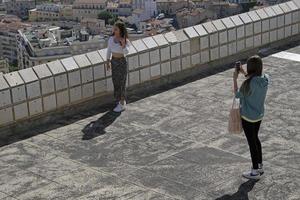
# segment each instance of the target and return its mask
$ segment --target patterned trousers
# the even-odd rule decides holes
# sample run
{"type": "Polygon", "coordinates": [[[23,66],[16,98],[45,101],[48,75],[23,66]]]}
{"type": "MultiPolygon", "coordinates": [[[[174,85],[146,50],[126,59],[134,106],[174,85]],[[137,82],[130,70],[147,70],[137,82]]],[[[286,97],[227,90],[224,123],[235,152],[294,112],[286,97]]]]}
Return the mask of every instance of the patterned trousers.
{"type": "Polygon", "coordinates": [[[114,56],[111,60],[112,72],[112,78],[114,89],[114,96],[117,101],[120,101],[123,97],[125,100],[126,94],[126,88],[127,72],[128,68],[126,59],[125,57],[119,58],[114,58],[114,56]]]}

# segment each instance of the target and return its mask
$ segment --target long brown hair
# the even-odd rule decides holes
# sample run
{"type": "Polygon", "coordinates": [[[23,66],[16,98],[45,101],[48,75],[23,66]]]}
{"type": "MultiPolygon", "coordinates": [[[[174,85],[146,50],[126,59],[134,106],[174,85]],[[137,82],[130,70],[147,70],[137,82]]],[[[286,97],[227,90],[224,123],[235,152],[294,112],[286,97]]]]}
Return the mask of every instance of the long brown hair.
{"type": "Polygon", "coordinates": [[[125,23],[119,20],[115,22],[114,25],[115,26],[119,28],[120,32],[120,36],[123,38],[125,38],[125,42],[127,42],[128,34],[125,23]]]}
{"type": "Polygon", "coordinates": [[[247,60],[247,67],[248,79],[245,81],[243,83],[240,90],[244,96],[249,96],[251,93],[250,83],[253,77],[257,76],[261,76],[262,74],[263,65],[262,60],[258,55],[255,55],[251,57],[247,60]]]}

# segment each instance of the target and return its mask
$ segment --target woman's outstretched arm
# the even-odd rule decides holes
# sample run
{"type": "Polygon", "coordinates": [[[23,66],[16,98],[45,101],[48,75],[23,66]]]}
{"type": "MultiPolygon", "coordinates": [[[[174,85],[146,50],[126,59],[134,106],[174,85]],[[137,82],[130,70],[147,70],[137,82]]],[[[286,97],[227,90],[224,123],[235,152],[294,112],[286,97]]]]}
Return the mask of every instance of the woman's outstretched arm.
{"type": "Polygon", "coordinates": [[[235,70],[233,74],[233,78],[234,88],[233,86],[234,90],[234,94],[236,94],[238,90],[238,85],[237,81],[238,75],[239,74],[237,70],[235,70]]]}

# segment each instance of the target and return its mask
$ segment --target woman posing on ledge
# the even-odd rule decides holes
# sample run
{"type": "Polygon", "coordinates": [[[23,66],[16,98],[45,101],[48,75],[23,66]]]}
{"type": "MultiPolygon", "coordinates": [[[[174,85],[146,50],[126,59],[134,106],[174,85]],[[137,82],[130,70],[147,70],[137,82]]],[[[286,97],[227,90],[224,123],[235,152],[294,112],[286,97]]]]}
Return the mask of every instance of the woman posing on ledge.
{"type": "Polygon", "coordinates": [[[118,20],[113,27],[113,32],[112,36],[108,39],[107,55],[107,59],[108,63],[107,68],[108,70],[112,70],[112,79],[114,87],[114,96],[117,102],[117,104],[113,111],[116,112],[121,112],[125,110],[126,104],[126,92],[127,66],[127,62],[125,57],[128,52],[129,43],[127,30],[124,23],[118,20]]]}
{"type": "Polygon", "coordinates": [[[247,75],[242,67],[237,67],[235,71],[233,76],[234,84],[234,91],[236,94],[236,98],[240,98],[241,106],[241,110],[242,126],[246,136],[249,145],[252,162],[252,171],[243,173],[243,177],[250,179],[259,179],[264,172],[263,170],[262,157],[262,150],[260,141],[258,137],[259,128],[264,115],[264,106],[269,80],[268,75],[262,75],[263,68],[262,59],[258,56],[251,56],[247,61],[247,75]],[[243,83],[240,89],[238,91],[237,79],[240,72],[245,74],[247,78],[243,83]]]}

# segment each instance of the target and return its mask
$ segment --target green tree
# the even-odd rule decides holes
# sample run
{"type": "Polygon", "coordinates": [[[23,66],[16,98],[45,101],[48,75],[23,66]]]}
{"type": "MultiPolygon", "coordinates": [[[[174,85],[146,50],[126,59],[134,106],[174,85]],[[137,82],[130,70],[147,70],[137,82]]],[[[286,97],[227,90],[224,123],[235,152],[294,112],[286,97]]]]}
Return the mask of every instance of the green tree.
{"type": "Polygon", "coordinates": [[[9,64],[9,72],[11,72],[19,70],[18,65],[15,61],[14,63],[9,64]]]}
{"type": "Polygon", "coordinates": [[[107,11],[103,11],[98,14],[98,19],[100,19],[105,20],[105,24],[109,24],[109,20],[115,17],[114,16],[112,13],[111,13],[107,11]]]}
{"type": "Polygon", "coordinates": [[[113,17],[108,20],[108,22],[111,26],[112,25],[118,20],[118,17],[115,15],[113,15],[113,17]]]}

